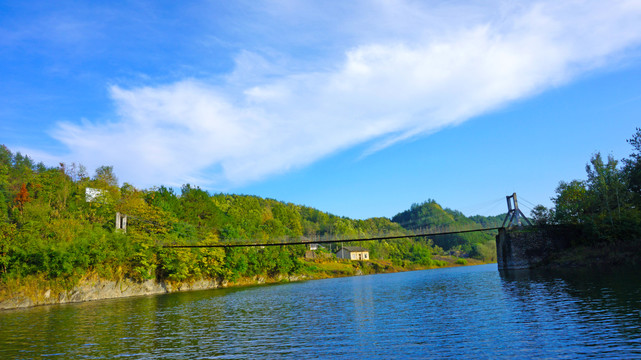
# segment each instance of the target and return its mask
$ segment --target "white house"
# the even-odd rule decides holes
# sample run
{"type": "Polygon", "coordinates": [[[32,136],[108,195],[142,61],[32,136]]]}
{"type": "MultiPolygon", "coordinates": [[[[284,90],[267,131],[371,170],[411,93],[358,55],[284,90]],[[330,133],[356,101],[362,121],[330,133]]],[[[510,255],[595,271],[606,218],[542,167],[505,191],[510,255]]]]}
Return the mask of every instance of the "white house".
{"type": "Polygon", "coordinates": [[[344,246],[336,252],[336,256],[341,259],[358,260],[369,260],[369,250],[361,247],[353,246],[344,246]]]}
{"type": "Polygon", "coordinates": [[[86,200],[86,202],[93,202],[95,201],[104,194],[103,190],[92,188],[87,187],[85,190],[86,200]]]}

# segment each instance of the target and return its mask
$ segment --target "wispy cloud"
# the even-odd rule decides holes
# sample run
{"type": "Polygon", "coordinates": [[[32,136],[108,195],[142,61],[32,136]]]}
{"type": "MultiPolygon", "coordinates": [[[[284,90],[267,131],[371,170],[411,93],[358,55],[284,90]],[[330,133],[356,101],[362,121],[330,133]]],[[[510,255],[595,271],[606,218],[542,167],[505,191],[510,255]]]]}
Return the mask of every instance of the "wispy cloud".
{"type": "MultiPolygon", "coordinates": [[[[517,6],[497,2],[489,6],[440,5],[432,7],[399,1],[380,1],[375,8],[351,9],[336,26],[343,29],[351,39],[336,41],[347,46],[336,56],[337,49],[327,50],[327,58],[312,60],[300,71],[289,71],[286,65],[296,61],[295,53],[278,58],[278,49],[248,49],[237,55],[237,69],[222,81],[192,78],[164,85],[124,88],[114,85],[109,91],[119,113],[111,122],[59,123],[52,135],[69,148],[71,158],[92,166],[112,163],[122,179],[143,187],[158,184],[178,185],[188,182],[219,188],[240,185],[307,165],[328,155],[365,142],[373,143],[367,153],[378,151],[399,141],[431,133],[572,80],[588,71],[616,64],[641,42],[641,4],[637,1],[596,1],[542,2],[517,6]],[[378,18],[384,25],[368,29],[378,18]]],[[[281,2],[270,3],[272,12],[281,2]]],[[[328,34],[319,34],[329,42],[328,34]]],[[[331,36],[340,36],[332,29],[331,36]]]]}

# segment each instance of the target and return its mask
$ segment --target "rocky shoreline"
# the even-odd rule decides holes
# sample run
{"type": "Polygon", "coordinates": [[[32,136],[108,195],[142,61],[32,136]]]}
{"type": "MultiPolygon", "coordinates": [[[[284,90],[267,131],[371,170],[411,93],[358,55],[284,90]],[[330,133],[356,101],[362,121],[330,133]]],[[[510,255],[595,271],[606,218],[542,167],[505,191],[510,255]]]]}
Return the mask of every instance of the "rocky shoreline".
{"type": "MultiPolygon", "coordinates": [[[[418,267],[408,268],[389,266],[385,266],[374,261],[361,261],[347,264],[348,270],[325,269],[314,273],[288,275],[280,274],[273,277],[267,277],[263,275],[240,278],[235,281],[216,279],[202,279],[179,282],[150,280],[142,281],[126,278],[115,280],[109,280],[101,278],[95,274],[83,278],[69,290],[55,287],[49,287],[43,282],[37,282],[36,286],[21,287],[18,291],[9,295],[0,293],[0,311],[46,305],[64,304],[138,296],[154,295],[178,292],[265,284],[269,283],[290,282],[328,278],[421,270],[426,270],[434,267],[418,267]]],[[[463,264],[456,263],[452,257],[434,257],[448,264],[440,267],[480,265],[485,263],[470,258],[463,264]]]]}
{"type": "Polygon", "coordinates": [[[215,289],[229,287],[287,281],[298,281],[308,279],[308,277],[295,275],[289,276],[284,275],[274,278],[267,278],[260,276],[248,279],[244,279],[231,283],[225,280],[221,281],[213,279],[203,279],[187,282],[159,282],[155,280],[137,281],[131,279],[109,280],[97,278],[83,280],[71,289],[55,293],[50,289],[45,289],[38,291],[34,294],[29,294],[20,293],[7,299],[0,301],[0,310],[6,310],[32,307],[36,306],[75,303],[98,300],[161,294],[186,291],[215,289]]]}

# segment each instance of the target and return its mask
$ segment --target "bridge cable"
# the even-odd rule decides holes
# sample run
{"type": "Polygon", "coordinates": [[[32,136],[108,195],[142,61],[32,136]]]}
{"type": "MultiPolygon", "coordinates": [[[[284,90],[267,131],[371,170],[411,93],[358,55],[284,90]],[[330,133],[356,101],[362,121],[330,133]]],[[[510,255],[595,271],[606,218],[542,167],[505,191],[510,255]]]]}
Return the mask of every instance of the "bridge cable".
{"type": "Polygon", "coordinates": [[[519,201],[522,201],[532,206],[533,207],[535,207],[539,205],[540,204],[535,204],[526,199],[521,196],[519,196],[519,201]]]}
{"type": "Polygon", "coordinates": [[[493,227],[489,228],[484,228],[464,230],[446,231],[435,233],[426,233],[416,234],[400,235],[376,237],[352,239],[313,240],[294,242],[268,243],[256,243],[234,244],[221,244],[199,245],[163,245],[164,248],[223,248],[246,247],[256,247],[279,246],[299,245],[320,244],[324,244],[346,242],[383,241],[384,240],[424,237],[455,234],[475,232],[499,230],[503,227],[493,227]]]}

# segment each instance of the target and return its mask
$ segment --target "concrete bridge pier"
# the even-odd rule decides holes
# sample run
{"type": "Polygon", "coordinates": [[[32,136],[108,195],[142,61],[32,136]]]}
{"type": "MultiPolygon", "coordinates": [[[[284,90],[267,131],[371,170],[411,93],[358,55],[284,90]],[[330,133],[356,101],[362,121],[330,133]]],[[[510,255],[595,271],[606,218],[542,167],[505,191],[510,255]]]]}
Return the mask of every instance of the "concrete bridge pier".
{"type": "Polygon", "coordinates": [[[541,267],[549,264],[553,256],[569,248],[574,240],[580,236],[576,228],[564,226],[527,226],[529,227],[507,228],[501,228],[496,238],[497,261],[499,270],[506,270],[527,269],[541,267]]]}

